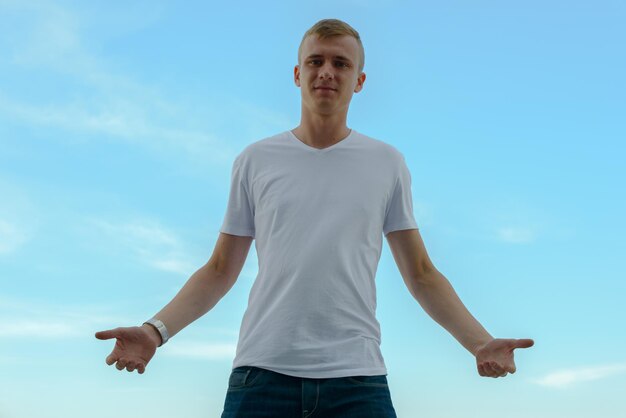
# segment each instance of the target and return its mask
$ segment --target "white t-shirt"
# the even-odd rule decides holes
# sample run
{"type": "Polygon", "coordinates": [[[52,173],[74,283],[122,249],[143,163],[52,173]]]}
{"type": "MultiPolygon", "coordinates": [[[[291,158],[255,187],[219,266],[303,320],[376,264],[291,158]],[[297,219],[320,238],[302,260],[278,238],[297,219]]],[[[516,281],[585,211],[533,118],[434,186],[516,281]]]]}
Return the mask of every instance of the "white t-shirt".
{"type": "Polygon", "coordinates": [[[410,174],[403,155],[393,146],[352,130],[347,138],[321,150],[301,142],[290,130],[250,144],[237,156],[233,164],[229,199],[221,233],[254,237],[258,259],[258,274],[253,284],[242,323],[233,367],[254,366],[297,377],[320,378],[388,374],[380,348],[381,338],[380,325],[375,316],[376,302],[375,276],[381,253],[383,235],[395,230],[418,229],[413,215],[410,174]]]}

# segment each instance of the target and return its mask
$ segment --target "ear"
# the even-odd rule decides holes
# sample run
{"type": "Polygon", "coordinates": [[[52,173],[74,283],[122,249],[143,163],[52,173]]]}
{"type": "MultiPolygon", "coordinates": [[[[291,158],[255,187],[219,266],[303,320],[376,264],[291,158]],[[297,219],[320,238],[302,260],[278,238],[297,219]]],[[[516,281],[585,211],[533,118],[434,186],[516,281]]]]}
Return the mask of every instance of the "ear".
{"type": "Polygon", "coordinates": [[[299,87],[301,87],[300,78],[300,72],[299,65],[296,65],[294,68],[294,80],[295,84],[299,87]]]}
{"type": "Polygon", "coordinates": [[[354,90],[354,92],[358,92],[362,90],[364,82],[366,78],[366,74],[365,73],[361,73],[357,80],[357,84],[354,90]]]}

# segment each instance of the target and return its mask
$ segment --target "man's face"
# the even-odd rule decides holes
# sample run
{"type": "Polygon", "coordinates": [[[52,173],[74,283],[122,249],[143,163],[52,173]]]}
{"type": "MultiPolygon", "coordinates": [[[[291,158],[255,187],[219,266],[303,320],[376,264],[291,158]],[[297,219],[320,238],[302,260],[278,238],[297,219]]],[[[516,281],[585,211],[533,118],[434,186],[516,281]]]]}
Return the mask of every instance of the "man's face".
{"type": "Polygon", "coordinates": [[[351,36],[345,35],[337,36],[325,39],[318,39],[317,35],[310,35],[304,41],[302,46],[301,65],[297,65],[294,70],[294,78],[296,85],[300,87],[303,104],[316,113],[331,114],[347,110],[353,94],[361,90],[365,79],[365,73],[357,74],[359,61],[358,46],[356,39],[351,36]],[[326,87],[331,89],[322,89],[326,87]]]}

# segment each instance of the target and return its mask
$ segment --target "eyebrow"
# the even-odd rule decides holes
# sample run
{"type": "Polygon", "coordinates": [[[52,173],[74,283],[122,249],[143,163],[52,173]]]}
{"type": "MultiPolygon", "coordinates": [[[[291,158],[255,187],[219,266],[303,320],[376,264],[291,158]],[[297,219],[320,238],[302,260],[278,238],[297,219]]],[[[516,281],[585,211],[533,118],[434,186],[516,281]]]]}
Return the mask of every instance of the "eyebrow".
{"type": "MultiPolygon", "coordinates": [[[[333,58],[335,58],[349,62],[353,62],[348,58],[340,55],[337,55],[333,58]]],[[[323,58],[323,55],[317,54],[314,54],[310,55],[306,58],[307,60],[313,58],[323,58]]]]}

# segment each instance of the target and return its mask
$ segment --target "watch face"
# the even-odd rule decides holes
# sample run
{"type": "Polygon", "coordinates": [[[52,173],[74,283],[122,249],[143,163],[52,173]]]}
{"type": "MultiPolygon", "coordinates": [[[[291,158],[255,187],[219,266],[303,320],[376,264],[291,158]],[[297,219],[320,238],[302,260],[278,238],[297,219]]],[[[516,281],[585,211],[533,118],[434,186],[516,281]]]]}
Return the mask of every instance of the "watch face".
{"type": "Polygon", "coordinates": [[[167,341],[169,337],[165,326],[162,322],[162,321],[155,319],[151,319],[143,323],[146,324],[146,323],[151,325],[156,329],[159,334],[161,338],[161,342],[159,345],[159,347],[163,345],[167,341]]]}
{"type": "Polygon", "coordinates": [[[169,338],[167,330],[165,326],[162,321],[158,320],[155,320],[156,325],[158,330],[161,335],[162,339],[162,343],[161,345],[165,343],[168,339],[169,338]]]}

